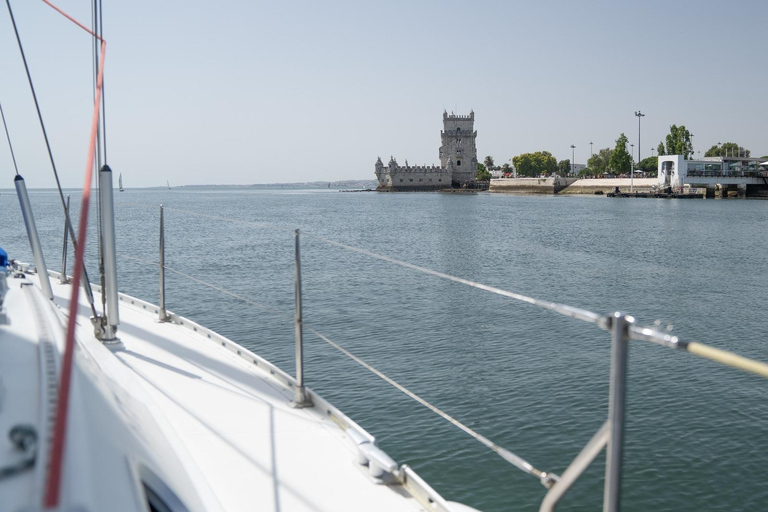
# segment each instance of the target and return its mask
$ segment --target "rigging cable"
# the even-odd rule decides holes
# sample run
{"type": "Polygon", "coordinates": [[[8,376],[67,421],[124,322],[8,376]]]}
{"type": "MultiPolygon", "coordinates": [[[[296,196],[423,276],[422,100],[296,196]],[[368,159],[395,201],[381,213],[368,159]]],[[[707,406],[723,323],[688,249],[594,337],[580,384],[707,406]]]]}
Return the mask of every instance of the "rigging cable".
{"type": "MultiPolygon", "coordinates": [[[[76,246],[75,261],[70,302],[70,312],[67,320],[66,341],[63,357],[54,432],[45,484],[44,508],[57,508],[59,504],[63,474],[63,462],[72,374],[73,359],[75,346],[75,329],[77,321],[80,282],[83,275],[85,244],[87,234],[88,218],[97,130],[100,113],[100,97],[106,46],[106,41],[47,0],[42,0],[47,4],[94,37],[101,41],[101,49],[96,101],[94,102],[89,143],[78,230],[81,243],[76,246]]],[[[86,280],[84,285],[90,288],[86,280]]]]}
{"type": "MultiPolygon", "coordinates": [[[[69,228],[69,233],[76,252],[79,245],[74,230],[66,204],[55,163],[36,94],[31,76],[15,20],[10,3],[10,0],[6,0],[6,2],[23,62],[43,134],[50,161],[51,163],[60,199],[65,215],[65,223],[69,228]]],[[[84,287],[93,315],[98,316],[94,305],[93,293],[90,287],[87,271],[84,267],[82,271],[85,277],[85,282],[84,287]]],[[[45,0],[42,1],[55,8],[45,0]]]]}
{"type": "MultiPolygon", "coordinates": [[[[105,271],[103,245],[102,212],[101,203],[101,193],[96,196],[97,205],[96,214],[98,231],[97,232],[99,282],[102,290],[105,289],[106,280],[105,271]]],[[[102,120],[100,116],[98,123],[96,135],[96,151],[95,158],[96,162],[93,168],[97,188],[101,189],[101,177],[99,171],[101,168],[101,124],[102,120]]],[[[92,38],[92,55],[93,69],[92,73],[93,83],[93,102],[97,101],[96,97],[99,65],[98,63],[99,55],[99,46],[97,38],[92,38]]],[[[99,6],[96,0],[91,1],[91,12],[92,32],[99,36],[98,11],[99,6]]],[[[106,294],[101,293],[102,318],[106,317],[106,294]]]]}
{"type": "Polygon", "coordinates": [[[17,176],[19,176],[19,173],[11,141],[4,114],[1,103],[0,104],[0,118],[1,116],[7,138],[15,170],[17,176]]]}

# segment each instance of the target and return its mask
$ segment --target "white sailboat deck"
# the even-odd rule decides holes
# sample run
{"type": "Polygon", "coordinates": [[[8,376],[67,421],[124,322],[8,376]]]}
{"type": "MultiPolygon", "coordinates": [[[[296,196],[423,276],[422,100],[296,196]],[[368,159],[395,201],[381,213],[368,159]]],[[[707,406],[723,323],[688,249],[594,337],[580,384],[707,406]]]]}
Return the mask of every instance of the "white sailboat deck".
{"type": "MultiPolygon", "coordinates": [[[[68,437],[65,459],[65,496],[73,505],[79,493],[66,490],[76,483],[70,472],[77,472],[83,452],[90,453],[91,464],[98,464],[99,458],[117,458],[116,465],[104,460],[104,471],[122,467],[126,475],[108,475],[107,482],[136,479],[136,467],[145,464],[157,474],[178,472],[181,467],[186,476],[171,475],[167,484],[189,510],[369,511],[467,510],[460,504],[448,504],[406,467],[395,470],[401,480],[385,483],[369,475],[369,467],[358,463],[359,443],[368,444],[373,438],[341,413],[314,394],[315,407],[299,409],[290,406],[294,394],[291,377],[236,344],[174,314],[172,322],[158,322],[155,306],[121,294],[121,323],[118,335],[123,347],[111,351],[93,337],[89,308],[81,293],[77,337],[76,365],[82,370],[75,374],[73,404],[68,431],[81,433],[68,437]],[[82,434],[95,426],[91,419],[79,417],[78,400],[89,400],[80,376],[90,371],[82,365],[98,367],[105,378],[92,385],[112,388],[104,393],[121,408],[141,409],[133,421],[149,416],[151,420],[133,428],[116,454],[97,445],[99,439],[82,434]],[[144,451],[165,461],[161,463],[140,460],[144,451]]],[[[51,279],[56,304],[64,309],[43,314],[25,306],[27,317],[0,327],[0,370],[7,374],[38,359],[36,345],[41,336],[17,326],[38,324],[38,332],[62,329],[72,287],[51,279]],[[26,364],[8,358],[10,344],[20,344],[16,336],[26,337],[26,364]]],[[[20,494],[18,486],[11,490],[11,480],[0,481],[0,500],[13,495],[12,504],[35,506],[32,497],[40,491],[39,470],[18,477],[30,479],[27,491],[20,494]]],[[[20,407],[26,422],[41,423],[41,415],[34,419],[37,406],[37,375],[27,374],[27,408],[20,407]]],[[[36,276],[16,280],[8,277],[11,313],[22,313],[20,281],[37,281],[36,276]]],[[[6,429],[20,417],[10,419],[0,410],[0,428],[6,429]]],[[[0,450],[0,467],[16,456],[0,450]]],[[[34,300],[51,310],[41,293],[34,300]]],[[[37,452],[42,455],[48,446],[41,441],[37,452]]],[[[61,351],[63,335],[57,335],[56,344],[61,351]]],[[[94,511],[104,502],[92,501],[94,511]]]]}

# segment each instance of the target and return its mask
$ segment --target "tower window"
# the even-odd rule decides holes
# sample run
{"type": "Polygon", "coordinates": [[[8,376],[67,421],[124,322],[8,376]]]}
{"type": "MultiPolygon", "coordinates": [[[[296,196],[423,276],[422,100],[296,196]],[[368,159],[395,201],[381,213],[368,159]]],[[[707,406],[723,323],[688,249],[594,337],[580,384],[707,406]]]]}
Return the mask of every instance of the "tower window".
{"type": "Polygon", "coordinates": [[[461,161],[459,160],[457,160],[457,166],[460,166],[461,165],[461,161]]]}

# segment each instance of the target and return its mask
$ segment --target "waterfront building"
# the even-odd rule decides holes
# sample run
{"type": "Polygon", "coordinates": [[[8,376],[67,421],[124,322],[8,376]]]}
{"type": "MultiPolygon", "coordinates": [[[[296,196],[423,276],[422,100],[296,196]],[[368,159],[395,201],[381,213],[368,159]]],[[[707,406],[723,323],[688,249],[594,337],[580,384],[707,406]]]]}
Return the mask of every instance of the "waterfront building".
{"type": "Polygon", "coordinates": [[[400,166],[392,155],[386,167],[379,156],[375,164],[375,173],[379,183],[377,190],[393,191],[419,191],[438,190],[446,188],[457,188],[471,185],[475,180],[478,165],[476,142],[477,133],[474,129],[474,111],[465,116],[443,112],[443,130],[441,130],[441,145],[439,149],[440,166],[410,166],[406,160],[404,165],[400,166]]]}
{"type": "Polygon", "coordinates": [[[697,188],[707,188],[707,196],[714,196],[716,191],[726,192],[735,191],[739,196],[768,195],[768,162],[763,158],[750,158],[734,156],[720,157],[708,157],[692,160],[685,160],[683,155],[663,155],[658,157],[658,185],[663,188],[671,188],[675,190],[681,190],[686,187],[697,188]]]}

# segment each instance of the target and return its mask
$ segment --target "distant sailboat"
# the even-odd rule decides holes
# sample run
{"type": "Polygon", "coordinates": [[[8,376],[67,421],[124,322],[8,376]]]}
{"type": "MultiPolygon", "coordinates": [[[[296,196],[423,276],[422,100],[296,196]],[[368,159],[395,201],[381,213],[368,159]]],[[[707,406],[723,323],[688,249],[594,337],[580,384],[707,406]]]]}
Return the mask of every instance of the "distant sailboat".
{"type": "Polygon", "coordinates": [[[170,191],[171,188],[168,179],[167,182],[167,187],[170,191]]]}
{"type": "Polygon", "coordinates": [[[120,192],[124,192],[122,177],[122,174],[120,174],[119,177],[119,190],[120,192]]]}

